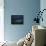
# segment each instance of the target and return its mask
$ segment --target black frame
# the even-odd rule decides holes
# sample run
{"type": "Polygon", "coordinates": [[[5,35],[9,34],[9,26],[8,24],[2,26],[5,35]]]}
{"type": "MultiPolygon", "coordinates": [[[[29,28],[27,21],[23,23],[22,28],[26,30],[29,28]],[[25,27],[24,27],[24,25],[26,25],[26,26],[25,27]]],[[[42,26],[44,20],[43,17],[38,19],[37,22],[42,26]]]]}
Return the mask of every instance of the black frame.
{"type": "Polygon", "coordinates": [[[11,15],[11,24],[24,24],[24,15],[11,15]]]}

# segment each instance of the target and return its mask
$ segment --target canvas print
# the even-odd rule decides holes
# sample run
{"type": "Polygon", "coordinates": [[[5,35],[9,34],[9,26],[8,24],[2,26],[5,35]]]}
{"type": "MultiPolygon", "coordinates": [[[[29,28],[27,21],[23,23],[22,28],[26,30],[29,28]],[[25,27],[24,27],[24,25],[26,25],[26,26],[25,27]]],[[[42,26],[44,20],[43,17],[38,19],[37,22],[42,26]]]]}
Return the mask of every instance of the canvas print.
{"type": "Polygon", "coordinates": [[[11,24],[24,24],[24,15],[11,15],[11,24]]]}

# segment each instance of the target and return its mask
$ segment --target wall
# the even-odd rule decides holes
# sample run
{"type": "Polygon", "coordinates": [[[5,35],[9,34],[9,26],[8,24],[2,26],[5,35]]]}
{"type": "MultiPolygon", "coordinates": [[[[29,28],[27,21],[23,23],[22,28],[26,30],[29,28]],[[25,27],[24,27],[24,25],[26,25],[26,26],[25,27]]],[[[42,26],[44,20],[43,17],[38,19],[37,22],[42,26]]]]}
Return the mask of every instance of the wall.
{"type": "Polygon", "coordinates": [[[4,9],[4,30],[5,40],[10,41],[17,41],[21,38],[23,37],[31,30],[32,26],[32,22],[34,17],[36,17],[36,16],[35,12],[39,11],[40,7],[40,0],[5,0],[4,3],[5,1],[4,6],[5,4],[4,9]],[[11,22],[11,15],[24,15],[24,25],[12,25],[11,22]]]}
{"type": "MultiPolygon", "coordinates": [[[[43,12],[43,17],[42,15],[43,19],[43,22],[41,21],[40,25],[42,25],[46,27],[46,10],[43,12]]],[[[40,6],[41,11],[44,9],[46,9],[46,4],[46,0],[41,0],[40,3],[41,1],[40,6]]]]}

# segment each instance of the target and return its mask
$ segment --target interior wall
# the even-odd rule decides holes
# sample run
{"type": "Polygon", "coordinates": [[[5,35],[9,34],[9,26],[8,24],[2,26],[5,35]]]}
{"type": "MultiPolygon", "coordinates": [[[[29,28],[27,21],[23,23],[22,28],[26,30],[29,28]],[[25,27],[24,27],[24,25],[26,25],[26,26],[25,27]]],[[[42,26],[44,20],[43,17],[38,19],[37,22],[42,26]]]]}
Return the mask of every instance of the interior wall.
{"type": "MultiPolygon", "coordinates": [[[[42,18],[43,16],[43,22],[41,21],[40,25],[42,25],[46,27],[46,10],[43,12],[42,18]]],[[[40,3],[41,1],[40,6],[41,11],[44,9],[46,9],[46,4],[46,0],[41,0],[40,3]]]]}
{"type": "Polygon", "coordinates": [[[8,41],[17,41],[21,38],[23,38],[30,30],[31,32],[32,26],[32,22],[34,18],[34,17],[38,16],[36,14],[36,12],[38,12],[40,8],[40,0],[5,0],[4,3],[5,7],[4,5],[4,37],[5,35],[4,39],[8,41]],[[11,15],[24,15],[24,24],[22,25],[12,25],[11,22],[11,15]]]}

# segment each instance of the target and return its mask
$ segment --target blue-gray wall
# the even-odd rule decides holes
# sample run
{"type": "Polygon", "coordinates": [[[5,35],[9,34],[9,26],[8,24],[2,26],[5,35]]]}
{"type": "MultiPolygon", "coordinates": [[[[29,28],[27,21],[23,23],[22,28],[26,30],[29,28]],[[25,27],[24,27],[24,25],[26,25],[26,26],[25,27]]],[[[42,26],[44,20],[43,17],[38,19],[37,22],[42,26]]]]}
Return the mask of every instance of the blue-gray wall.
{"type": "MultiPolygon", "coordinates": [[[[46,10],[43,12],[42,18],[43,16],[43,23],[41,20],[40,25],[41,25],[46,27],[46,10]]],[[[41,10],[46,9],[46,4],[46,0],[41,0],[40,3],[40,10],[43,11],[41,10]]]]}
{"type": "Polygon", "coordinates": [[[4,5],[5,5],[4,9],[5,7],[4,12],[4,29],[5,33],[4,31],[5,39],[5,40],[10,41],[17,41],[21,38],[23,37],[31,30],[32,26],[32,22],[34,17],[36,17],[36,16],[35,12],[39,11],[40,7],[40,0],[5,0],[4,3],[5,1],[4,5]],[[11,15],[24,15],[24,25],[12,25],[11,22],[11,15]]]}

